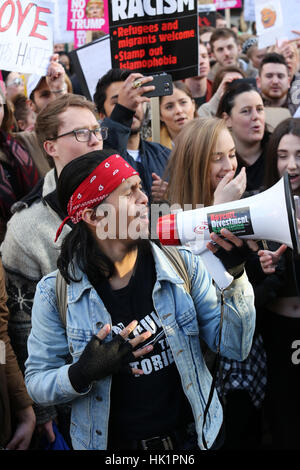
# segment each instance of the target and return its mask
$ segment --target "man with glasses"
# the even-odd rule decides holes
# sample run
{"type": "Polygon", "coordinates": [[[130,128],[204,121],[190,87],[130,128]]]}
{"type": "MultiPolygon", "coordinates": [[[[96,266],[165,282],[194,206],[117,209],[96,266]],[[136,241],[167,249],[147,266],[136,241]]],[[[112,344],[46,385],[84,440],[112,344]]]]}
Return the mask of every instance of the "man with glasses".
{"type": "MultiPolygon", "coordinates": [[[[40,182],[29,196],[19,203],[19,208],[11,218],[4,241],[1,247],[2,259],[7,278],[8,306],[10,310],[10,319],[9,328],[12,343],[22,369],[27,358],[27,341],[31,328],[31,311],[36,285],[41,278],[57,268],[56,264],[59,253],[59,244],[54,242],[57,227],[65,217],[58,203],[56,192],[57,179],[63,168],[70,161],[86,153],[103,148],[103,141],[107,136],[107,129],[99,125],[95,111],[95,105],[79,95],[67,94],[50,103],[38,116],[35,130],[40,147],[47,153],[52,168],[40,182]]],[[[35,407],[37,424],[41,425],[49,441],[55,440],[51,421],[58,415],[58,422],[61,431],[68,439],[68,417],[66,407],[58,410],[52,407],[35,407]]],[[[67,223],[63,230],[61,241],[71,228],[67,223]]]]}

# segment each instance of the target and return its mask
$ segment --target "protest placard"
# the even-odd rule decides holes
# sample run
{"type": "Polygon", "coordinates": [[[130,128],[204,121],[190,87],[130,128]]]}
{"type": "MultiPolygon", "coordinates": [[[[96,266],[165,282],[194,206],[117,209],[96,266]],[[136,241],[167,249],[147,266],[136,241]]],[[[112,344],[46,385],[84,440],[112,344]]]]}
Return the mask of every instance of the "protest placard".
{"type": "Polygon", "coordinates": [[[53,52],[53,29],[54,3],[52,2],[41,0],[38,5],[29,0],[8,0],[1,2],[0,13],[0,69],[25,73],[36,73],[41,75],[45,75],[48,67],[50,57],[53,52]]]}
{"type": "Polygon", "coordinates": [[[278,41],[282,41],[286,39],[296,39],[298,36],[291,32],[299,28],[300,0],[289,0],[288,7],[286,9],[286,3],[282,0],[272,0],[272,3],[268,0],[256,0],[255,5],[255,12],[257,33],[259,38],[258,43],[259,48],[263,48],[274,44],[278,41]]]}
{"type": "Polygon", "coordinates": [[[104,32],[104,33],[108,33],[109,29],[108,20],[108,0],[68,0],[68,12],[67,29],[72,31],[79,30],[87,30],[85,31],[100,30],[104,32]]]}
{"type": "Polygon", "coordinates": [[[244,0],[244,20],[247,21],[254,22],[255,20],[255,0],[244,0]]]}
{"type": "Polygon", "coordinates": [[[108,70],[112,68],[111,59],[110,43],[109,36],[107,35],[99,39],[70,52],[73,68],[80,82],[81,87],[85,96],[90,100],[93,100],[93,95],[94,95],[97,83],[100,77],[104,75],[108,70]],[[97,65],[95,67],[95,58],[99,58],[98,57],[102,59],[97,61],[97,65]]]}
{"type": "Polygon", "coordinates": [[[173,80],[177,80],[198,75],[198,27],[197,0],[169,0],[167,4],[154,2],[152,7],[149,2],[137,2],[133,0],[125,0],[121,2],[113,1],[109,3],[109,16],[112,62],[113,68],[125,68],[134,72],[139,72],[143,74],[150,74],[162,72],[166,72],[172,75],[173,80]]]}
{"type": "Polygon", "coordinates": [[[68,6],[68,0],[54,0],[55,4],[54,13],[54,30],[53,35],[54,33],[54,43],[72,43],[74,39],[74,35],[72,31],[67,31],[68,6]]]}

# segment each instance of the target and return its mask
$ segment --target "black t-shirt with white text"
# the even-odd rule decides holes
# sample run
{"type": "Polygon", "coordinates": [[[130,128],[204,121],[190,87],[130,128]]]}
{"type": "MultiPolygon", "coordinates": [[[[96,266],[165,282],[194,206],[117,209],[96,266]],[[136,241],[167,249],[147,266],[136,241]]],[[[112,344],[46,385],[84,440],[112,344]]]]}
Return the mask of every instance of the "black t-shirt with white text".
{"type": "Polygon", "coordinates": [[[130,373],[121,373],[113,376],[112,383],[110,414],[110,435],[119,440],[139,440],[167,433],[193,421],[191,409],[183,391],[180,376],[178,372],[160,320],[153,306],[152,294],[156,278],[154,261],[149,244],[140,246],[134,272],[128,285],[124,288],[117,290],[112,290],[108,281],[102,282],[95,287],[112,318],[112,334],[117,334],[133,320],[140,322],[131,336],[132,337],[149,330],[153,333],[142,345],[153,344],[154,348],[151,352],[130,363],[131,367],[135,367],[143,370],[144,375],[134,375],[130,373]]]}

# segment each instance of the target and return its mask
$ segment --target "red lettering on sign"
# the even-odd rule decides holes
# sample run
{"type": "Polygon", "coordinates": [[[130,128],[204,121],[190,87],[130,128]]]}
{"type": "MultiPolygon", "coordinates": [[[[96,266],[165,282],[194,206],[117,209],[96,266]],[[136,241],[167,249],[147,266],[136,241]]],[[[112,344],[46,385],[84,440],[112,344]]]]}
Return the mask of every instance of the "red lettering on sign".
{"type": "Polygon", "coordinates": [[[17,36],[23,23],[30,10],[36,4],[32,3],[29,3],[26,8],[23,14],[22,9],[22,7],[20,1],[21,0],[17,0],[17,5],[19,16],[18,15],[18,19],[17,36]]]}
{"type": "Polygon", "coordinates": [[[2,6],[0,10],[0,32],[2,32],[7,31],[10,27],[13,21],[15,13],[15,6],[12,0],[7,0],[2,6]],[[6,26],[3,26],[2,28],[2,19],[4,12],[8,6],[11,6],[11,15],[9,21],[6,26]]]}
{"type": "Polygon", "coordinates": [[[35,37],[42,40],[47,40],[47,37],[39,34],[36,31],[39,25],[46,26],[48,26],[47,22],[39,19],[39,14],[42,12],[47,13],[51,13],[51,12],[48,8],[44,8],[40,7],[37,6],[36,11],[35,22],[31,32],[29,36],[31,37],[35,37]]]}

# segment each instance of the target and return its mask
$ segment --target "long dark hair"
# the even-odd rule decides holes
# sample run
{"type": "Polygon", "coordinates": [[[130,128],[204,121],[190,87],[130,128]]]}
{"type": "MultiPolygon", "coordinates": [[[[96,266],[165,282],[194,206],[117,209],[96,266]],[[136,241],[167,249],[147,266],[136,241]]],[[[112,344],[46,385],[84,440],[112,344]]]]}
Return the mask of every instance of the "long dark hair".
{"type": "Polygon", "coordinates": [[[300,118],[287,118],[276,126],[270,138],[268,143],[265,164],[265,187],[268,188],[274,185],[278,181],[280,177],[278,173],[277,165],[278,159],[277,152],[279,144],[283,136],[290,134],[296,136],[300,138],[300,118]]]}
{"type": "MultiPolygon", "coordinates": [[[[114,265],[108,257],[102,252],[87,225],[82,220],[73,226],[72,230],[65,237],[62,243],[61,251],[57,262],[57,266],[67,283],[71,281],[78,282],[82,279],[75,279],[75,264],[88,276],[91,283],[95,280],[108,279],[114,272],[114,265]]],[[[64,167],[59,177],[57,187],[57,192],[60,205],[62,210],[67,214],[67,205],[71,196],[84,179],[88,177],[96,167],[111,155],[117,153],[115,150],[109,149],[99,151],[94,151],[73,160],[64,167]]]]}
{"type": "Polygon", "coordinates": [[[236,97],[244,92],[248,92],[255,91],[259,94],[259,92],[255,85],[245,79],[238,79],[240,80],[235,80],[230,84],[228,85],[227,90],[223,95],[219,103],[218,109],[216,115],[217,117],[221,118],[224,112],[230,115],[233,107],[234,107],[236,97]]]}

